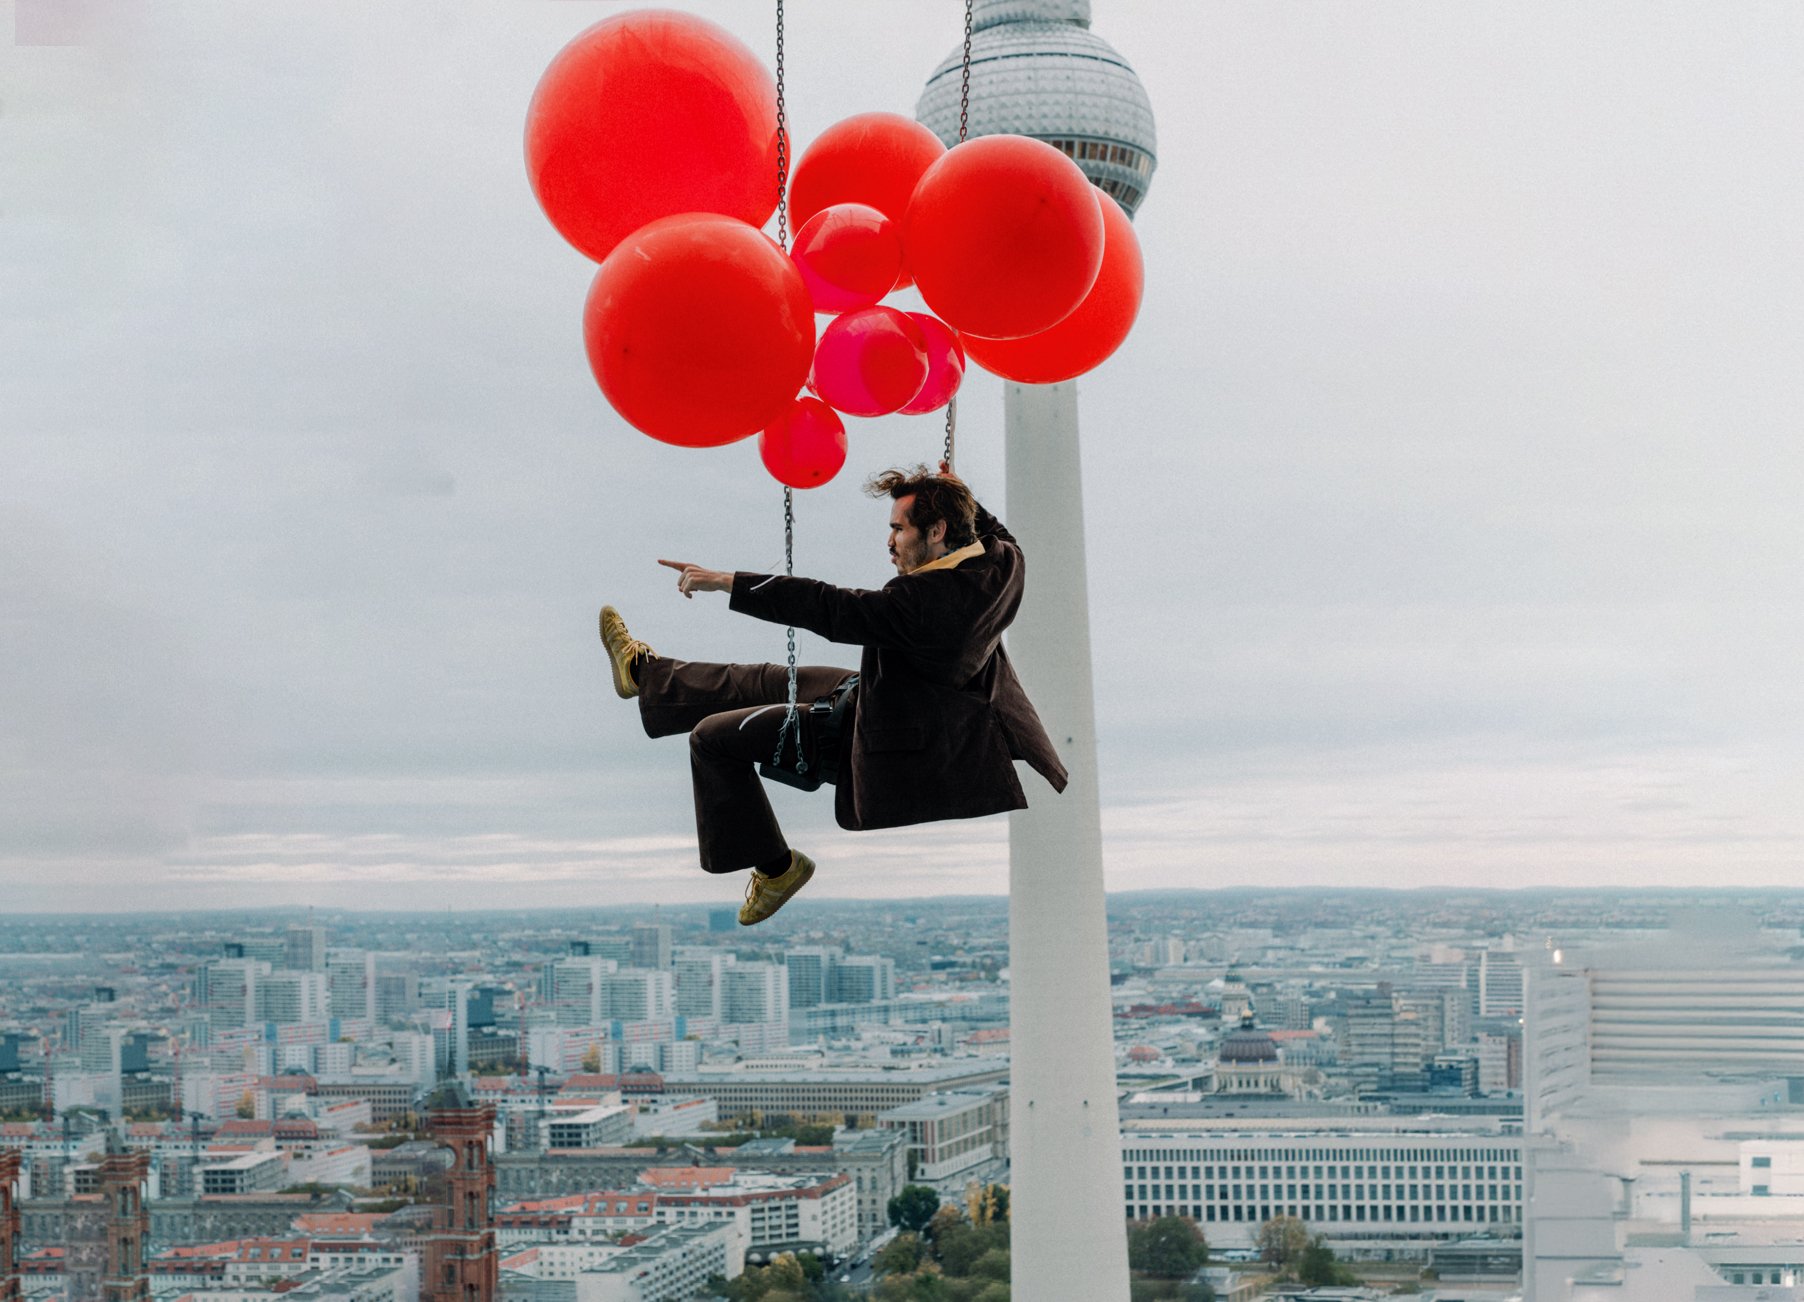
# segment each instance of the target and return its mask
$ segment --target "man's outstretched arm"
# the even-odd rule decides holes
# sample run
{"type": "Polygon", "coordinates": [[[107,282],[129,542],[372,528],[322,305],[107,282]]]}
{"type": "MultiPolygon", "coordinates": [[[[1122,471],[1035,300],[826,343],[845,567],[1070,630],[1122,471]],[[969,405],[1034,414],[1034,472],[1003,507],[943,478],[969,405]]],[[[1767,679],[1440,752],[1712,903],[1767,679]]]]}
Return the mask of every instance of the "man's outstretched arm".
{"type": "Polygon", "coordinates": [[[918,596],[902,586],[876,590],[844,589],[812,579],[714,571],[688,563],[662,560],[658,563],[679,571],[678,589],[691,598],[696,591],[724,591],[730,593],[730,609],[770,622],[801,627],[828,640],[845,644],[920,647],[932,622],[923,619],[918,596]]]}
{"type": "Polygon", "coordinates": [[[692,598],[696,591],[731,591],[733,576],[732,572],[712,571],[690,563],[659,559],[658,564],[679,571],[678,590],[687,598],[692,598]]]}

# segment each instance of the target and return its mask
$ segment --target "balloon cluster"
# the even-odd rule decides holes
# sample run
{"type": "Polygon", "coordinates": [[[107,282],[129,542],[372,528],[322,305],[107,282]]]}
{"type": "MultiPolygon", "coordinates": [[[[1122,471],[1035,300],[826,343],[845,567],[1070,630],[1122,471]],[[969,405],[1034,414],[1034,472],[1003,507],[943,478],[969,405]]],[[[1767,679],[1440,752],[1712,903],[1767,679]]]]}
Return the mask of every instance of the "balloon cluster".
{"type": "Polygon", "coordinates": [[[959,389],[968,359],[1007,379],[1044,384],[1075,377],[1107,359],[1127,336],[1139,308],[1144,270],[1130,223],[1117,204],[1091,186],[1073,160],[1049,144],[1020,136],[984,136],[947,150],[927,128],[899,115],[867,112],[834,124],[803,151],[789,178],[788,213],[797,230],[788,254],[760,230],[777,208],[778,149],[775,82],[753,51],[712,23],[674,11],[636,10],[607,18],[579,34],[553,59],[535,91],[527,117],[525,153],[533,191],[556,230],[599,264],[584,307],[588,359],[602,392],[624,419],[655,439],[682,446],[714,447],[759,434],[762,460],[774,477],[796,489],[824,484],[842,468],[847,446],[842,415],[924,414],[944,407],[959,389]],[[904,311],[882,301],[913,283],[932,313],[904,311]]]}

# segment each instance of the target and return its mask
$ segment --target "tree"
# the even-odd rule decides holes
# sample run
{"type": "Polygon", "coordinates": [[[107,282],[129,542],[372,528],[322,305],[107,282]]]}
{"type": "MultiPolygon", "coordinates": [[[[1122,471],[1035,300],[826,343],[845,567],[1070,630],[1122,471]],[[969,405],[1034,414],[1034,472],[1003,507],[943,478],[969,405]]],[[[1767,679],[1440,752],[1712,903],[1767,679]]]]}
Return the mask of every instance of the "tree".
{"type": "Polygon", "coordinates": [[[1297,1273],[1299,1282],[1314,1285],[1342,1285],[1359,1283],[1358,1277],[1354,1273],[1338,1263],[1335,1255],[1323,1236],[1318,1234],[1307,1245],[1298,1259],[1297,1273]]]}
{"type": "MultiPolygon", "coordinates": [[[[969,1274],[974,1264],[990,1247],[987,1237],[961,1220],[955,1223],[943,1223],[937,1233],[930,1230],[933,1253],[944,1271],[950,1276],[963,1277],[969,1274]]],[[[939,1223],[947,1210],[943,1207],[934,1220],[939,1223]]]]}
{"type": "Polygon", "coordinates": [[[973,1263],[967,1274],[971,1277],[982,1278],[1007,1283],[1011,1277],[1011,1257],[1008,1248],[992,1248],[986,1252],[973,1263]]]}
{"type": "Polygon", "coordinates": [[[879,1276],[912,1274],[921,1264],[925,1256],[925,1245],[917,1233],[907,1232],[901,1234],[877,1252],[872,1262],[873,1273],[879,1276]]]}
{"type": "Polygon", "coordinates": [[[1261,1227],[1256,1238],[1256,1246],[1262,1260],[1272,1268],[1282,1270],[1296,1262],[1310,1243],[1310,1237],[1303,1222],[1292,1216],[1280,1215],[1267,1220],[1261,1227]]]}
{"type": "Polygon", "coordinates": [[[966,1210],[973,1225],[982,1226],[995,1221],[1006,1222],[1008,1218],[1009,1194],[1008,1186],[995,1183],[979,1186],[974,1183],[968,1188],[966,1210]]]}
{"type": "Polygon", "coordinates": [[[255,1100],[252,1091],[245,1091],[241,1096],[236,1108],[236,1116],[241,1119],[255,1119],[255,1100]]]}
{"type": "Polygon", "coordinates": [[[918,1233],[924,1230],[940,1206],[940,1196],[929,1187],[918,1185],[907,1185],[888,1202],[888,1214],[890,1223],[904,1230],[918,1233]]]}
{"type": "Polygon", "coordinates": [[[591,1073],[599,1073],[601,1065],[599,1045],[592,1044],[585,1052],[581,1060],[581,1066],[584,1072],[591,1073]]]}
{"type": "Polygon", "coordinates": [[[1208,1249],[1204,1237],[1194,1222],[1185,1217],[1165,1216],[1131,1225],[1128,1231],[1129,1264],[1132,1269],[1149,1276],[1166,1279],[1185,1279],[1207,1263],[1208,1249]]]}
{"type": "Polygon", "coordinates": [[[935,1211],[925,1227],[926,1238],[937,1245],[943,1237],[969,1230],[969,1223],[962,1210],[955,1204],[947,1203],[942,1205],[935,1211]]]}

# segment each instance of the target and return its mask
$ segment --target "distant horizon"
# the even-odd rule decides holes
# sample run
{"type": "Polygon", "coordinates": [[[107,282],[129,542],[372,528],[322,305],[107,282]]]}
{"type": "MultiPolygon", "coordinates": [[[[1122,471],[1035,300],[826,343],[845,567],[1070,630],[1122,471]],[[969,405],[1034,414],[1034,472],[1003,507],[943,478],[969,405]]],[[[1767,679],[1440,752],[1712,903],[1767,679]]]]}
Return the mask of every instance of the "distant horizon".
{"type": "MultiPolygon", "coordinates": [[[[1716,898],[1730,903],[1742,899],[1804,898],[1804,887],[1758,886],[1513,886],[1262,886],[1236,885],[1220,887],[1165,887],[1107,891],[1109,901],[1199,897],[1407,897],[1414,900],[1491,898],[1525,900],[1537,897],[1581,898],[1594,895],[1642,900],[1716,898]]],[[[120,919],[231,916],[292,919],[311,910],[328,916],[404,918],[485,915],[500,918],[553,914],[568,917],[582,914],[663,911],[689,914],[734,910],[734,902],[726,898],[714,903],[689,900],[668,903],[652,901],[586,905],[551,905],[504,908],[448,905],[442,908],[360,908],[321,904],[200,907],[145,910],[0,910],[0,924],[12,919],[120,919]]],[[[810,910],[836,908],[863,910],[958,903],[1007,907],[1008,895],[943,893],[930,896],[816,896],[799,902],[790,928],[810,910]]],[[[744,928],[735,933],[755,937],[757,928],[744,928]]]]}

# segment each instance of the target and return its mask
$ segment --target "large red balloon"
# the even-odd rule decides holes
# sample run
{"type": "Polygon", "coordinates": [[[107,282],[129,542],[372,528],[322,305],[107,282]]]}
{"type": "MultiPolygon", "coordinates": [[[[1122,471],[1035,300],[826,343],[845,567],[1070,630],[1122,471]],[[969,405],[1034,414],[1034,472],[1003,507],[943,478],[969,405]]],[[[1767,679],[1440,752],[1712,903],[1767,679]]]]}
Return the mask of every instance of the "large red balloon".
{"type": "MultiPolygon", "coordinates": [[[[851,116],[827,128],[802,152],[789,179],[788,202],[791,221],[800,224],[831,204],[858,203],[873,207],[899,225],[905,217],[914,188],[928,168],[947,151],[934,132],[906,116],[878,111],[851,116]]],[[[904,287],[912,282],[905,266],[896,287],[904,287]]]]}
{"type": "Polygon", "coordinates": [[[1093,188],[1072,160],[1049,144],[1019,135],[981,136],[951,149],[925,173],[915,191],[904,224],[905,257],[923,297],[934,313],[957,330],[992,338],[1016,338],[1045,331],[1076,309],[1096,279],[1102,257],[1105,231],[1093,188]]]}
{"type": "Polygon", "coordinates": [[[869,205],[848,203],[829,206],[808,219],[797,232],[792,254],[818,312],[834,313],[875,304],[893,289],[902,266],[902,248],[898,225],[869,205]]]}
{"type": "Polygon", "coordinates": [[[936,318],[926,313],[908,312],[908,316],[920,327],[927,342],[929,365],[928,376],[915,396],[899,410],[904,414],[925,414],[945,406],[956,393],[961,384],[966,362],[966,355],[958,334],[936,318]]]}
{"type": "Polygon", "coordinates": [[[1043,333],[1013,340],[996,340],[967,335],[964,341],[969,358],[998,376],[1025,383],[1053,383],[1084,374],[1108,358],[1126,338],[1136,318],[1143,295],[1143,259],[1130,221],[1115,200],[1098,192],[1106,233],[1103,263],[1093,287],[1076,311],[1043,333]]]}
{"type": "Polygon", "coordinates": [[[656,439],[684,446],[716,446],[749,436],[775,421],[794,397],[808,373],[815,337],[813,309],[797,269],[771,239],[745,223],[715,214],[685,214],[654,221],[625,238],[598,268],[585,306],[584,333],[590,363],[602,392],[625,420],[656,439]]]}
{"type": "Polygon", "coordinates": [[[791,488],[802,489],[817,487],[831,480],[845,464],[848,445],[843,423],[834,409],[816,397],[802,396],[759,436],[760,457],[768,471],[780,482],[791,488]]]}
{"type": "Polygon", "coordinates": [[[624,236],[656,218],[688,212],[717,212],[761,227],[776,207],[775,81],[756,55],[729,32],[695,16],[667,10],[635,10],[604,19],[579,34],[555,56],[538,84],[526,117],[525,152],[529,178],[543,210],[559,232],[580,251],[599,262],[624,236]]]}
{"type": "Polygon", "coordinates": [[[841,412],[866,417],[895,413],[915,396],[928,376],[929,364],[926,339],[920,327],[906,314],[894,308],[879,306],[855,310],[833,319],[822,333],[807,384],[822,399],[841,412]]]}

